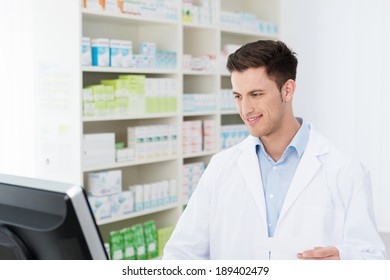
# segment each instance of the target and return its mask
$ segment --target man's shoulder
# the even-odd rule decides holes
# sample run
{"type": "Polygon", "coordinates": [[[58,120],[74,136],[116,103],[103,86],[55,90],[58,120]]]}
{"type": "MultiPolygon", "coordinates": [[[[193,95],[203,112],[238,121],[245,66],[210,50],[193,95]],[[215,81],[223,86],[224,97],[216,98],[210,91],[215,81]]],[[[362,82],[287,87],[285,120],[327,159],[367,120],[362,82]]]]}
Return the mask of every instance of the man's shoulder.
{"type": "Polygon", "coordinates": [[[350,170],[361,171],[366,169],[359,159],[358,159],[353,155],[344,150],[340,149],[333,143],[324,136],[315,130],[311,130],[312,137],[315,137],[316,142],[320,142],[320,145],[326,146],[326,152],[320,155],[319,159],[323,162],[322,163],[330,167],[335,170],[343,170],[348,169],[350,170]]]}
{"type": "Polygon", "coordinates": [[[231,159],[240,155],[244,149],[245,150],[248,146],[254,145],[253,142],[253,136],[250,136],[249,134],[249,136],[239,143],[236,144],[230,147],[220,151],[213,156],[214,159],[220,160],[224,160],[227,158],[231,159]]]}

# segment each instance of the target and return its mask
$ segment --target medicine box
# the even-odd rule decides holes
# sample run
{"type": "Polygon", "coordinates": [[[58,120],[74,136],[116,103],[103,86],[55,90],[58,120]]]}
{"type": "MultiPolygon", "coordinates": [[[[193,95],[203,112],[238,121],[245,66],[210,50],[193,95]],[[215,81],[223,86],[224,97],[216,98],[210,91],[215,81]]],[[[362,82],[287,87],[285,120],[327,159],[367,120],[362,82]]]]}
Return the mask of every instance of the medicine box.
{"type": "Polygon", "coordinates": [[[129,186],[128,189],[134,192],[135,202],[135,211],[140,211],[144,210],[144,200],[143,189],[143,185],[140,184],[138,185],[129,186]]]}
{"type": "Polygon", "coordinates": [[[91,41],[89,37],[83,37],[82,40],[82,55],[81,62],[83,66],[91,66],[92,64],[92,60],[91,45],[91,41]]]}
{"type": "Polygon", "coordinates": [[[90,195],[97,196],[102,196],[116,194],[121,192],[122,188],[122,170],[113,170],[109,171],[100,172],[92,173],[88,173],[88,191],[90,195]]]}
{"type": "Polygon", "coordinates": [[[122,65],[122,44],[121,40],[110,39],[112,40],[109,41],[110,47],[109,51],[110,53],[110,66],[113,67],[121,67],[122,65]]]}
{"type": "Polygon", "coordinates": [[[104,165],[115,163],[115,157],[116,153],[115,148],[115,133],[98,133],[96,134],[84,134],[83,139],[83,167],[89,166],[93,166],[104,165]]]}
{"type": "Polygon", "coordinates": [[[110,59],[109,54],[109,48],[110,44],[109,43],[109,39],[105,38],[97,38],[91,40],[92,54],[92,65],[94,66],[98,66],[105,67],[109,66],[110,59]]]}
{"type": "Polygon", "coordinates": [[[122,67],[134,67],[133,57],[133,53],[132,42],[130,41],[123,40],[121,41],[122,59],[122,67]]]}
{"type": "Polygon", "coordinates": [[[112,195],[111,198],[111,216],[114,217],[120,217],[131,213],[134,212],[135,208],[134,193],[133,191],[124,191],[117,194],[112,195]]]}
{"type": "Polygon", "coordinates": [[[111,200],[109,196],[96,196],[88,195],[88,201],[94,216],[97,222],[98,221],[103,220],[111,217],[111,200]]]}

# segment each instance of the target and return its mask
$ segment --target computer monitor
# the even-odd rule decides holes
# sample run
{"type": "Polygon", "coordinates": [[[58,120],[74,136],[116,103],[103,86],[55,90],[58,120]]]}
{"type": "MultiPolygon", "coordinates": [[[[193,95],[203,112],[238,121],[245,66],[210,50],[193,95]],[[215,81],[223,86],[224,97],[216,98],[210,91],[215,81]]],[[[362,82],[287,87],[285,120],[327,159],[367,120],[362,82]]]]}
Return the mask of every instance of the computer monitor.
{"type": "Polygon", "coordinates": [[[84,190],[81,186],[38,179],[0,174],[0,259],[48,259],[55,260],[70,259],[74,260],[83,259],[107,259],[107,255],[98,229],[95,222],[84,190]]]}

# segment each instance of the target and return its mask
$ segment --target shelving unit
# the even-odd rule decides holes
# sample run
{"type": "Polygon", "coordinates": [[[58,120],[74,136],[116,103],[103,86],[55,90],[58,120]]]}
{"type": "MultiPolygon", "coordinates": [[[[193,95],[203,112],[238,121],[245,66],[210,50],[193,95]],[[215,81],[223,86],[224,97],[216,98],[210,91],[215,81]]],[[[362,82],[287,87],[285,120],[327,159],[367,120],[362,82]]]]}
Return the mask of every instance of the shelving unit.
{"type": "MultiPolygon", "coordinates": [[[[126,128],[130,126],[163,124],[176,126],[178,141],[177,154],[169,156],[89,167],[85,167],[81,170],[84,186],[88,185],[88,173],[93,172],[118,169],[122,171],[122,188],[126,189],[128,185],[150,183],[155,181],[169,179],[176,179],[178,198],[177,202],[159,207],[137,212],[118,218],[97,221],[105,242],[108,241],[109,232],[151,219],[155,220],[157,228],[174,225],[179,217],[188,199],[180,196],[182,187],[182,168],[184,164],[202,161],[207,165],[212,155],[218,152],[220,143],[219,135],[221,125],[243,123],[235,110],[221,111],[219,93],[222,88],[231,88],[229,73],[221,67],[221,51],[226,44],[241,44],[260,39],[276,39],[279,35],[260,32],[249,31],[238,28],[227,27],[218,22],[222,11],[252,13],[259,19],[273,22],[278,25],[279,1],[267,0],[257,1],[211,0],[217,8],[210,24],[187,22],[183,21],[181,16],[182,4],[181,0],[176,0],[177,4],[177,20],[144,17],[136,15],[82,10],[82,32],[81,37],[119,39],[132,41],[133,47],[133,53],[138,53],[138,46],[140,42],[155,42],[158,49],[177,52],[177,69],[144,69],[112,67],[81,66],[81,71],[83,87],[96,84],[103,79],[113,79],[122,74],[141,74],[149,78],[171,78],[176,80],[177,86],[177,112],[146,114],[133,114],[110,116],[89,116],[81,117],[83,134],[90,133],[115,133],[116,141],[126,142],[126,128]],[[215,132],[215,150],[183,155],[182,150],[182,135],[183,123],[190,120],[212,120],[216,122],[215,132]],[[213,94],[216,98],[216,111],[183,112],[183,95],[194,94],[213,94]],[[194,57],[211,56],[213,63],[211,69],[203,70],[183,70],[183,55],[190,55],[194,57]]],[[[201,1],[194,0],[193,5],[200,5],[201,1]]]]}

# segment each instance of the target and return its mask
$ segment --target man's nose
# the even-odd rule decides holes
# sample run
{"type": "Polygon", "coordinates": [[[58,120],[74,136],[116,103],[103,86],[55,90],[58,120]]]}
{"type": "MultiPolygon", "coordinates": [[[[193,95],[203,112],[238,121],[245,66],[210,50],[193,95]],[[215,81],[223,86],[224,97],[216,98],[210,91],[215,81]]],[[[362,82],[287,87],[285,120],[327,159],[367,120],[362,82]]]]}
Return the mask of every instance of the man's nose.
{"type": "Polygon", "coordinates": [[[241,111],[243,114],[247,114],[252,112],[254,110],[254,106],[252,100],[250,98],[244,97],[243,97],[241,101],[241,111]]]}

